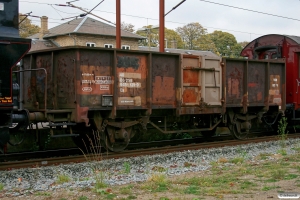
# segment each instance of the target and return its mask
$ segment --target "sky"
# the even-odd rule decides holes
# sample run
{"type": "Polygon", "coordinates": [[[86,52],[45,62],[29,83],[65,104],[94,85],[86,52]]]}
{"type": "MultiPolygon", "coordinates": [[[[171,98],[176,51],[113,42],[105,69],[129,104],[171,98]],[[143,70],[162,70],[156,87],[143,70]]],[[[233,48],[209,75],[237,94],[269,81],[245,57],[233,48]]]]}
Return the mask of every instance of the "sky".
{"type": "MultiPolygon", "coordinates": [[[[235,36],[238,42],[248,41],[249,42],[263,35],[270,34],[280,34],[300,36],[299,28],[300,24],[300,0],[229,0],[187,0],[165,17],[165,27],[174,30],[179,27],[182,27],[190,23],[197,22],[207,29],[207,33],[211,33],[216,30],[230,33],[235,36]]],[[[72,4],[87,10],[90,10],[102,1],[103,2],[92,11],[93,14],[107,20],[115,23],[116,19],[116,0],[82,0],[76,1],[70,0],[65,1],[61,0],[19,0],[19,13],[26,13],[33,12],[30,14],[39,17],[48,16],[48,29],[71,20],[84,12],[78,9],[65,6],[58,6],[55,4],[61,4],[66,5],[68,1],[72,4]]],[[[135,30],[144,26],[150,25],[159,26],[159,0],[121,0],[121,21],[127,23],[133,24],[135,30]]],[[[183,0],[165,0],[165,13],[169,12],[175,6],[183,0]]],[[[40,26],[40,19],[35,17],[30,17],[32,23],[40,26]]],[[[91,15],[87,15],[100,21],[105,22],[98,18],[91,15]]]]}

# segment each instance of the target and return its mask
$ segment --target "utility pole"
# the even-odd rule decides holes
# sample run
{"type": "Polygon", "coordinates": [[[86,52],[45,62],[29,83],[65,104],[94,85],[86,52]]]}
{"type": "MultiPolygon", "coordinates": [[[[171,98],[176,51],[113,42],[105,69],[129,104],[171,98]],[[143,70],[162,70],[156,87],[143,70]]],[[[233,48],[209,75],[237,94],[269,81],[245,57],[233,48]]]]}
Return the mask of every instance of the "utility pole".
{"type": "Polygon", "coordinates": [[[165,15],[165,4],[164,0],[160,0],[159,13],[159,52],[164,52],[164,41],[165,33],[164,35],[165,21],[164,17],[165,15]]]}
{"type": "Polygon", "coordinates": [[[121,47],[121,3],[120,1],[122,0],[116,0],[116,48],[120,49],[121,47]]]}

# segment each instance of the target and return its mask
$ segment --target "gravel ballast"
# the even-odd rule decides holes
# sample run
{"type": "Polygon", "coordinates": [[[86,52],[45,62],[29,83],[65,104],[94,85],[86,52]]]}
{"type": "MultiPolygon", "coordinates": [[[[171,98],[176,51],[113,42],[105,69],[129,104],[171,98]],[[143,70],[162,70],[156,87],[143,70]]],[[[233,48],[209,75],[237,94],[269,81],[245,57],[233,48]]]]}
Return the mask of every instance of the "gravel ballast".
{"type": "MultiPolygon", "coordinates": [[[[211,162],[224,158],[228,160],[238,157],[242,157],[246,160],[260,162],[254,159],[262,153],[276,155],[282,148],[282,141],[270,141],[272,142],[254,143],[244,145],[216,148],[203,149],[190,151],[170,153],[159,155],[153,155],[128,158],[106,160],[95,162],[89,162],[74,164],[33,168],[19,169],[7,171],[0,171],[0,182],[4,187],[2,191],[2,195],[7,196],[18,196],[29,193],[33,193],[39,191],[52,191],[63,188],[92,188],[99,178],[106,184],[111,185],[119,185],[137,182],[142,182],[146,180],[155,173],[164,173],[170,176],[183,174],[189,172],[194,172],[206,170],[211,167],[211,162]],[[67,177],[68,181],[61,183],[59,176],[67,177]]],[[[285,141],[286,143],[285,150],[288,155],[296,153],[293,149],[300,146],[300,139],[289,139],[285,141]]],[[[266,159],[273,159],[271,155],[266,159]]],[[[229,165],[233,165],[233,163],[226,163],[229,165]]]]}

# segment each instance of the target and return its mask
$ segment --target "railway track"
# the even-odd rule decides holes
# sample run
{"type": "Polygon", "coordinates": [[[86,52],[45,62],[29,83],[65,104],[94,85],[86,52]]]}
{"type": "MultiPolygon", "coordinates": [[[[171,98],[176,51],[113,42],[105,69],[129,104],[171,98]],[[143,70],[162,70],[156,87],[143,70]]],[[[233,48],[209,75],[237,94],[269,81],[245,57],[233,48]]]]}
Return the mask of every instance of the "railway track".
{"type": "MultiPolygon", "coordinates": [[[[58,157],[76,155],[83,155],[82,151],[79,148],[75,147],[77,148],[63,149],[56,149],[40,151],[21,152],[5,154],[0,154],[0,163],[2,162],[15,161],[19,161],[33,159],[44,159],[54,157],[58,157]]],[[[185,144],[199,143],[217,141],[229,140],[233,137],[229,134],[224,134],[221,136],[215,136],[207,138],[201,137],[192,138],[188,139],[181,139],[167,140],[147,142],[135,143],[131,143],[127,148],[127,150],[143,149],[154,147],[172,146],[180,144],[182,145],[185,144]]],[[[102,152],[106,150],[101,148],[102,152]]]]}
{"type": "MultiPolygon", "coordinates": [[[[113,159],[132,157],[147,155],[159,154],[163,154],[167,153],[184,151],[191,150],[196,150],[206,148],[215,148],[219,147],[240,145],[254,143],[264,142],[278,140],[278,136],[265,136],[243,140],[231,140],[219,141],[203,143],[198,143],[173,146],[166,146],[158,148],[137,149],[133,150],[127,150],[121,153],[115,153],[107,152],[96,154],[77,155],[69,156],[53,157],[47,158],[33,159],[18,161],[0,162],[0,171],[9,170],[21,168],[34,168],[46,166],[75,163],[98,160],[113,159]]],[[[288,135],[288,138],[300,138],[300,133],[297,134],[292,134],[288,135]]]]}

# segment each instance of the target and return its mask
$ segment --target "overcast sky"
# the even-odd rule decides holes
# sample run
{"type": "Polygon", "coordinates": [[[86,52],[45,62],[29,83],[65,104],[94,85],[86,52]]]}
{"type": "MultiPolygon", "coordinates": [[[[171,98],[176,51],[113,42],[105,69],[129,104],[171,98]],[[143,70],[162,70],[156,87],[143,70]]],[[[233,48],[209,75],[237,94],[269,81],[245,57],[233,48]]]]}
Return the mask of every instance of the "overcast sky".
{"type": "MultiPolygon", "coordinates": [[[[235,36],[238,42],[249,41],[266,34],[283,34],[300,36],[299,30],[300,22],[300,0],[231,0],[187,0],[165,17],[165,27],[174,30],[178,27],[181,27],[189,23],[196,22],[200,23],[206,29],[208,33],[218,30],[231,33],[235,36]],[[242,9],[232,8],[237,7],[242,9]],[[281,17],[273,16],[276,15],[281,17]]],[[[48,27],[50,28],[66,22],[73,19],[61,20],[63,18],[73,17],[83,13],[83,12],[75,8],[57,6],[54,4],[66,4],[67,1],[59,0],[19,0],[19,12],[24,13],[32,12],[31,15],[40,16],[46,16],[50,19],[48,27]]],[[[133,24],[135,30],[147,25],[159,25],[159,0],[121,0],[121,21],[127,23],[133,24]]],[[[116,5],[114,0],[104,0],[92,13],[109,21],[115,22],[116,5]]],[[[71,3],[88,10],[93,8],[103,0],[81,0],[71,3]]],[[[166,13],[183,0],[165,0],[165,13],[166,13]]],[[[34,24],[40,25],[40,19],[31,17],[30,18],[34,24]]],[[[89,16],[100,21],[101,20],[90,15],[89,16]]]]}

